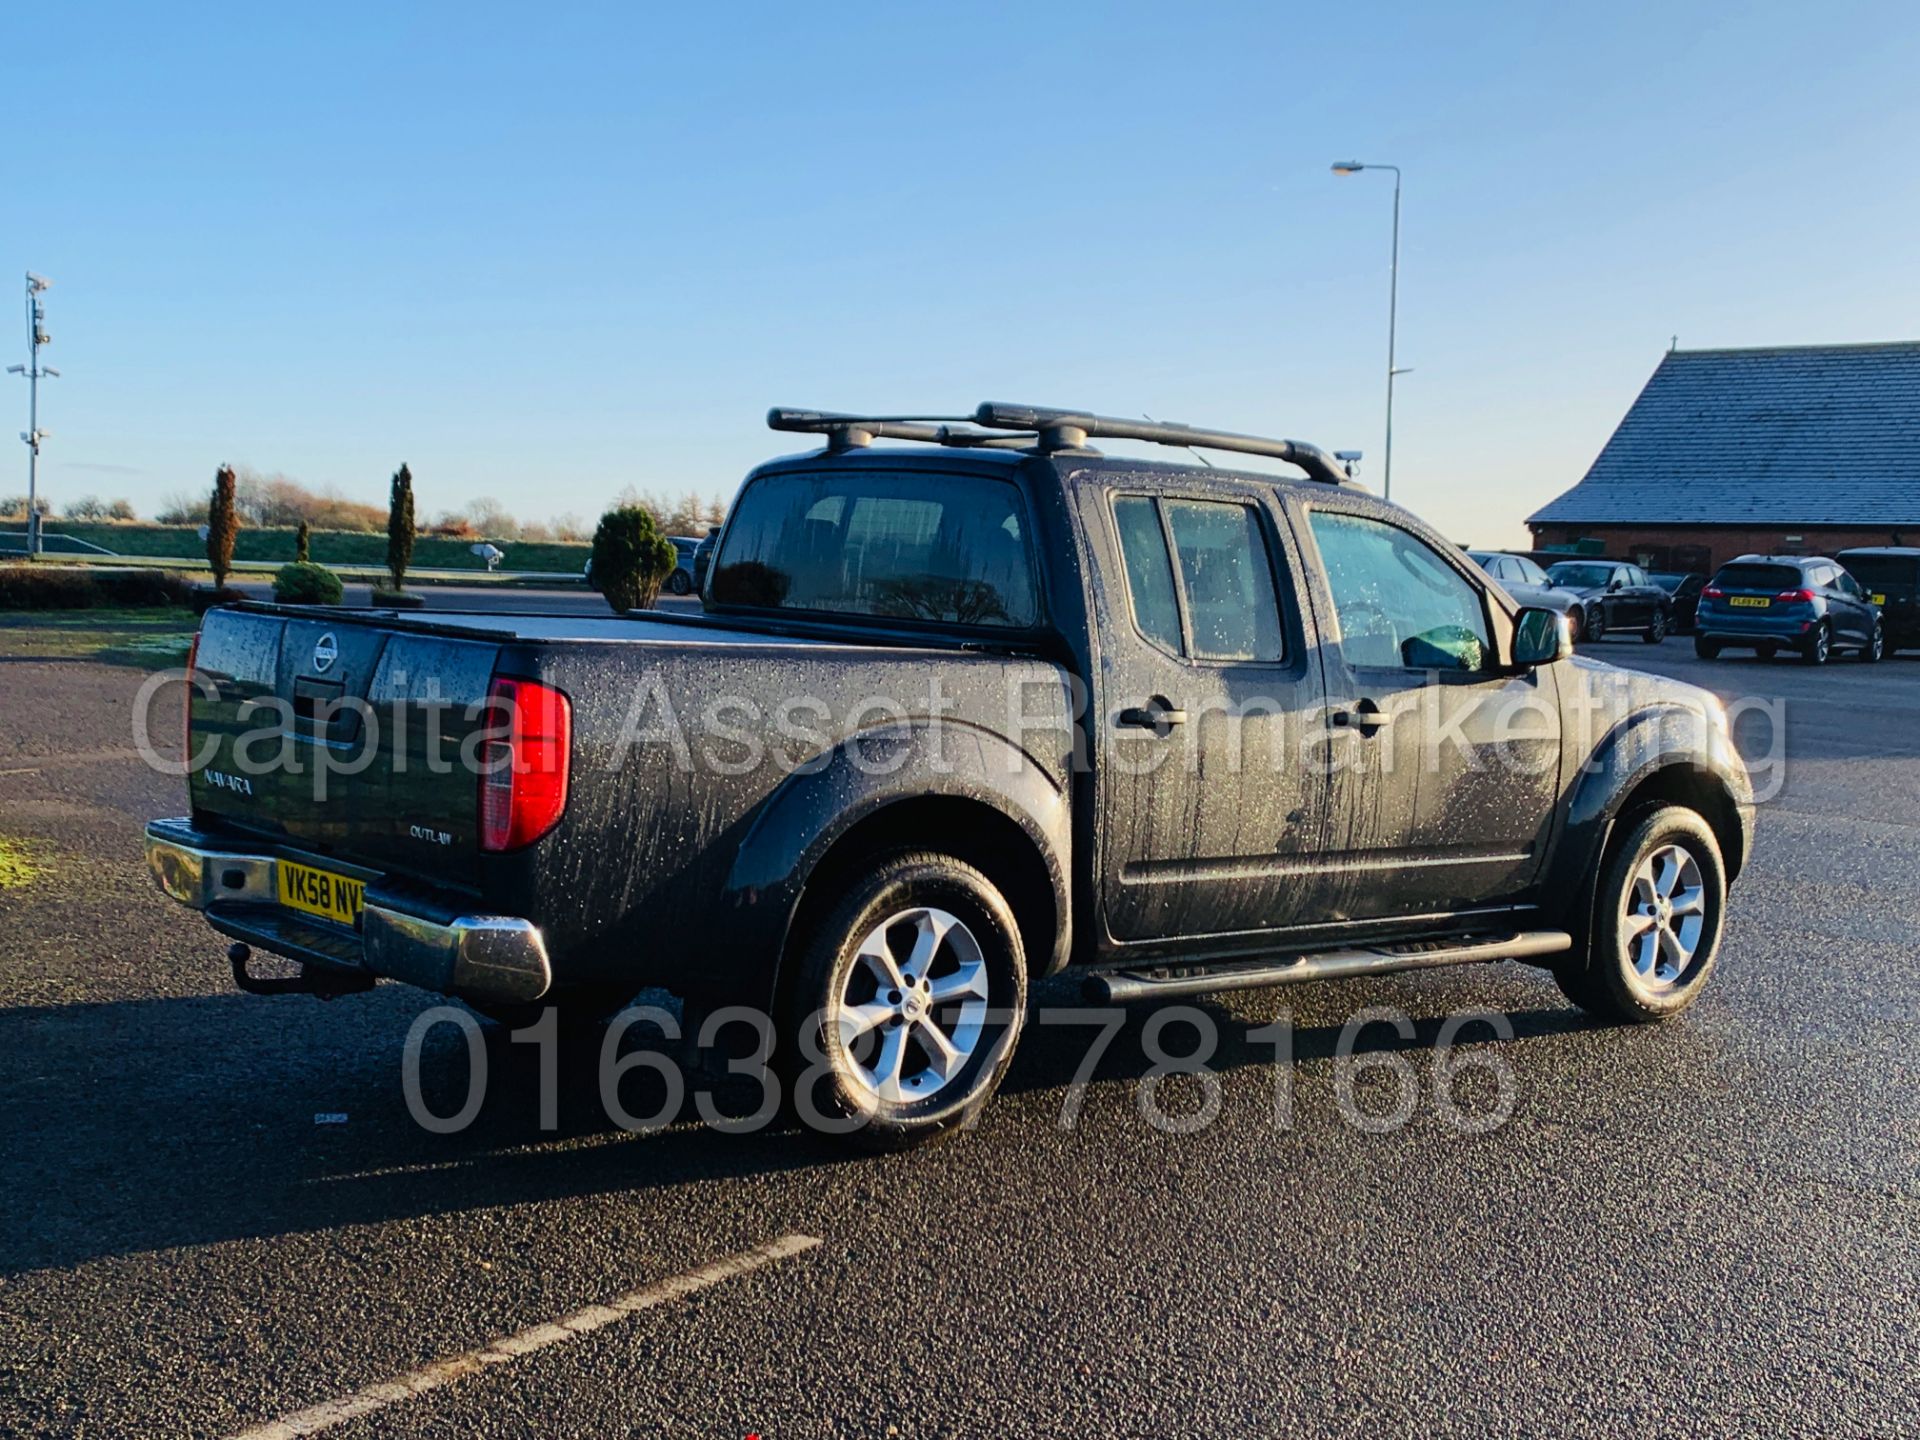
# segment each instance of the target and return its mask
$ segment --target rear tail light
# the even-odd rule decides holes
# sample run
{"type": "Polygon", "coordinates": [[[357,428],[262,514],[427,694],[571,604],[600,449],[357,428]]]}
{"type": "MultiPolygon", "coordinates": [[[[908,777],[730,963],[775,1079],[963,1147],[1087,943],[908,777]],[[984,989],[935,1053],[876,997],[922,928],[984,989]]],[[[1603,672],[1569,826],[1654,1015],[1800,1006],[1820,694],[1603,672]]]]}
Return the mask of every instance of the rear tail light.
{"type": "Polygon", "coordinates": [[[569,697],[557,690],[530,680],[495,678],[488,695],[490,737],[480,748],[480,837],[482,850],[496,852],[518,849],[536,841],[553,828],[566,808],[569,780],[571,712],[569,697]]]}
{"type": "Polygon", "coordinates": [[[1702,598],[1713,599],[1719,599],[1724,598],[1725,593],[1721,588],[1714,586],[1707,586],[1701,592],[1702,598]]]}
{"type": "Polygon", "coordinates": [[[1777,600],[1784,602],[1794,602],[1811,603],[1816,597],[1812,590],[1803,588],[1794,590],[1782,591],[1776,596],[1777,600]]]}
{"type": "Polygon", "coordinates": [[[182,715],[183,737],[183,760],[190,766],[193,752],[191,723],[192,717],[192,702],[195,689],[195,668],[200,635],[196,632],[191,641],[185,667],[185,682],[183,686],[182,715]]]}

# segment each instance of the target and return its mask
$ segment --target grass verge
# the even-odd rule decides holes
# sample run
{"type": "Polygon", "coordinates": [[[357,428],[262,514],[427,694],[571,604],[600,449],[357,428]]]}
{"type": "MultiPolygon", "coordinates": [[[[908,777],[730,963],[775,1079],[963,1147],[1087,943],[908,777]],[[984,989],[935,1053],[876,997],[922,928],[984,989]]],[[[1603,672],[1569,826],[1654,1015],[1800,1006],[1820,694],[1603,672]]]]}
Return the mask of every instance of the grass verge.
{"type": "Polygon", "coordinates": [[[0,836],[0,891],[23,889],[45,873],[46,868],[36,857],[36,848],[29,843],[0,836]]]}
{"type": "Polygon", "coordinates": [[[154,670],[182,664],[199,620],[185,608],[153,609],[100,609],[65,611],[0,611],[0,659],[85,659],[154,670]]]}

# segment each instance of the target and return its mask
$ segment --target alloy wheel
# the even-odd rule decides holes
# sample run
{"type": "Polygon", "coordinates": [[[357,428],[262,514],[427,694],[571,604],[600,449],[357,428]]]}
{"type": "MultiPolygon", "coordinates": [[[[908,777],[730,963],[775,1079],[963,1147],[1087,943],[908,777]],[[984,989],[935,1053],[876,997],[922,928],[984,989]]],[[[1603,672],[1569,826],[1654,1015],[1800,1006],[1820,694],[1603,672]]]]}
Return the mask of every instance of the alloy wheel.
{"type": "Polygon", "coordinates": [[[1690,851],[1678,844],[1666,844],[1649,853],[1636,870],[1625,902],[1626,912],[1621,932],[1629,963],[1645,986],[1656,991],[1672,990],[1684,980],[1699,949],[1706,922],[1706,889],[1699,863],[1690,851]]]}
{"type": "Polygon", "coordinates": [[[985,1024],[990,982],[981,945],[967,924],[948,911],[932,907],[912,907],[887,917],[862,940],[831,1020],[860,1084],[883,1102],[915,1102],[937,1094],[964,1069],[980,1043],[985,1024]]]}

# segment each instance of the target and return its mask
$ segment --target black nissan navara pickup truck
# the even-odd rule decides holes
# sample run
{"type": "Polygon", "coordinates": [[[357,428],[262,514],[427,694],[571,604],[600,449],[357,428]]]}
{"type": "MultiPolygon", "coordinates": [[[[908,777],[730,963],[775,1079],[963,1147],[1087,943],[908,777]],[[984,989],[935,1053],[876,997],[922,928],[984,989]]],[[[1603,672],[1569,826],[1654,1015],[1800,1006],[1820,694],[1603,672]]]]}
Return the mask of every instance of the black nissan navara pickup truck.
{"type": "Polygon", "coordinates": [[[1305,443],[993,403],[952,421],[772,411],[772,427],[824,436],[824,448],[763,464],[744,480],[702,585],[703,612],[569,617],[239,605],[208,613],[190,664],[188,816],[150,824],[145,852],[159,885],[230,939],[235,976],[246,988],[332,994],[392,978],[516,1021],[547,1006],[604,1018],[644,987],[663,987],[697,1006],[744,1005],[773,1018],[772,1057],[792,1076],[811,1049],[817,1107],[858,1119],[867,1144],[906,1145],[958,1127],[991,1097],[1022,1034],[1029,984],[1072,965],[1102,1003],[1510,958],[1545,968],[1578,1005],[1615,1020],[1656,1021],[1690,1005],[1715,967],[1729,889],[1751,849],[1753,794],[1718,700],[1697,688],[1576,657],[1560,614],[1521,607],[1429,525],[1360,488],[1340,461],[1305,443]],[[1202,448],[1287,461],[1289,475],[1208,467],[1202,448]],[[1101,453],[1101,439],[1164,445],[1172,463],[1101,453]],[[254,948],[301,964],[277,981],[247,970],[254,948]]]}

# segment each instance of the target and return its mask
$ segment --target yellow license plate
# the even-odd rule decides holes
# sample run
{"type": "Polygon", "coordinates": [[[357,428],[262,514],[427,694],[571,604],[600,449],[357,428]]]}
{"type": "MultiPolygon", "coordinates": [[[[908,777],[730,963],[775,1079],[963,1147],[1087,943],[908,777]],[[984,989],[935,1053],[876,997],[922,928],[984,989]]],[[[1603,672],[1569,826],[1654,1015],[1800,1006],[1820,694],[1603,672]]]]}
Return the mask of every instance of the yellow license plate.
{"type": "Polygon", "coordinates": [[[1882,593],[1875,593],[1870,596],[1872,604],[1883,607],[1886,603],[1886,596],[1882,593]]]}
{"type": "Polygon", "coordinates": [[[365,886],[362,882],[312,867],[281,860],[277,866],[279,900],[285,906],[348,926],[357,925],[362,910],[365,886]]]}
{"type": "Polygon", "coordinates": [[[1772,601],[1768,597],[1736,596],[1729,599],[1729,604],[1735,607],[1758,608],[1770,608],[1772,601]]]}

